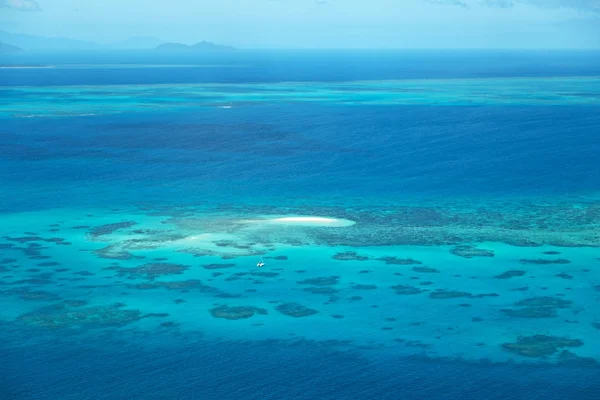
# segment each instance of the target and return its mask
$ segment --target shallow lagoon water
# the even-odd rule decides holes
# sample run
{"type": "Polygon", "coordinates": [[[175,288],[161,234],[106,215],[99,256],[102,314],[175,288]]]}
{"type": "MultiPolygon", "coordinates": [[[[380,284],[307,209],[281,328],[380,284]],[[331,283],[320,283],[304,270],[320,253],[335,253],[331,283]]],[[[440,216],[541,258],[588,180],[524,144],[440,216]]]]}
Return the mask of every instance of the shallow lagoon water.
{"type": "Polygon", "coordinates": [[[468,392],[472,398],[595,398],[598,392],[600,351],[599,199],[598,78],[509,77],[480,79],[228,84],[12,87],[2,106],[1,145],[0,312],[4,355],[1,388],[11,398],[95,398],[100,391],[107,398],[129,398],[144,391],[144,398],[464,398],[468,392]]]}

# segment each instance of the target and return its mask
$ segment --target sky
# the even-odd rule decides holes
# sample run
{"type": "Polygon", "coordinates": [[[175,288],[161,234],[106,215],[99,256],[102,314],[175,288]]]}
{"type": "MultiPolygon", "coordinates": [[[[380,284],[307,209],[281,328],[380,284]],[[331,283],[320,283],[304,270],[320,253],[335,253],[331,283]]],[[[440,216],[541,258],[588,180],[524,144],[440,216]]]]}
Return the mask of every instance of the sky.
{"type": "Polygon", "coordinates": [[[600,48],[600,0],[167,0],[0,0],[0,31],[77,39],[108,43],[138,36],[152,36],[168,42],[172,41],[190,44],[203,40],[246,48],[600,48]]]}

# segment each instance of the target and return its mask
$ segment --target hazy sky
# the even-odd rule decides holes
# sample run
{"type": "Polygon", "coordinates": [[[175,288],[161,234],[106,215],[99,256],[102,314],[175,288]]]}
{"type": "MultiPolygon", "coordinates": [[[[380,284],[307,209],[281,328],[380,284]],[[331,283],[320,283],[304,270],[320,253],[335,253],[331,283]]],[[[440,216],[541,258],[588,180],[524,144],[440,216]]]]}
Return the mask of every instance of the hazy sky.
{"type": "Polygon", "coordinates": [[[242,47],[315,48],[359,47],[424,48],[523,48],[600,48],[600,0],[0,0],[0,30],[49,36],[61,36],[101,42],[112,42],[135,36],[154,36],[165,40],[189,43],[205,40],[242,47]]]}

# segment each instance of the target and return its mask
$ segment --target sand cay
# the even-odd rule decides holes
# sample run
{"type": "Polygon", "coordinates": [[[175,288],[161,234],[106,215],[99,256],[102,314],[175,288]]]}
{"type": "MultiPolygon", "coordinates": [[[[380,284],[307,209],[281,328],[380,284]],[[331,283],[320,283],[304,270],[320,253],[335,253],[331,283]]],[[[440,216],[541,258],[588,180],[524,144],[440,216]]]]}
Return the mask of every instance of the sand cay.
{"type": "Polygon", "coordinates": [[[344,219],[332,218],[316,216],[286,216],[282,217],[270,218],[251,220],[242,220],[241,223],[250,224],[286,225],[299,226],[326,227],[345,227],[354,225],[356,223],[350,220],[344,219]]]}

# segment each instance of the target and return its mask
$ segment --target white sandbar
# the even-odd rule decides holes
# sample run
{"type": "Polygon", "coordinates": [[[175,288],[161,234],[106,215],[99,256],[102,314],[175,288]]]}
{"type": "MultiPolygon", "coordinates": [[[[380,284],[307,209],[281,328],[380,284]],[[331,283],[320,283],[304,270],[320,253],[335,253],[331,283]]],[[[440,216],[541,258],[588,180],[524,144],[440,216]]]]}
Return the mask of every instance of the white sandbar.
{"type": "Polygon", "coordinates": [[[355,222],[350,220],[315,216],[290,216],[288,217],[266,218],[265,219],[247,220],[239,221],[243,223],[260,224],[290,225],[297,226],[327,227],[347,227],[355,224],[355,222]]]}

